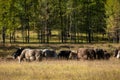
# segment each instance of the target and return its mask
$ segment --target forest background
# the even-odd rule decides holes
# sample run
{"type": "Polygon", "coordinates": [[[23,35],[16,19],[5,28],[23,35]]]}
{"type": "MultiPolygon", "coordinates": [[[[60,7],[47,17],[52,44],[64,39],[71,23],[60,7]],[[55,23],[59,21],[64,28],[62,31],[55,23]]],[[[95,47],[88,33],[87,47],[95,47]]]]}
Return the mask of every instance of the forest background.
{"type": "Polygon", "coordinates": [[[4,44],[7,43],[93,43],[108,42],[112,42],[119,43],[120,41],[120,8],[119,10],[120,4],[120,0],[0,0],[0,42],[4,44]]]}

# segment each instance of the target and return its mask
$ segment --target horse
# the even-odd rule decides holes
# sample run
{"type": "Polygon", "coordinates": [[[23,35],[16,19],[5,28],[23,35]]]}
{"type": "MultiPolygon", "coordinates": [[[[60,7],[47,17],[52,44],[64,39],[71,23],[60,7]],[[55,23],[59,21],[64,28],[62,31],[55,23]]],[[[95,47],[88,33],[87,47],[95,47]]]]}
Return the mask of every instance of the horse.
{"type": "Polygon", "coordinates": [[[24,49],[20,55],[21,56],[18,56],[19,63],[24,59],[28,61],[35,61],[33,60],[41,61],[42,59],[42,50],[38,49],[24,49]]]}
{"type": "Polygon", "coordinates": [[[56,50],[44,49],[42,51],[43,57],[47,58],[45,59],[50,58],[56,58],[57,56],[56,52],[54,51],[56,50]]]}
{"type": "Polygon", "coordinates": [[[14,52],[11,56],[13,56],[13,59],[15,59],[19,56],[20,56],[22,52],[24,49],[25,48],[21,48],[21,47],[17,49],[18,50],[14,52]]]}
{"type": "Polygon", "coordinates": [[[57,57],[58,55],[58,59],[64,59],[68,60],[70,56],[71,52],[71,50],[62,50],[58,53],[57,57]]]}
{"type": "Polygon", "coordinates": [[[94,49],[90,48],[79,48],[77,51],[77,59],[80,60],[78,59],[89,60],[87,59],[92,60],[96,59],[96,55],[94,49]]]}

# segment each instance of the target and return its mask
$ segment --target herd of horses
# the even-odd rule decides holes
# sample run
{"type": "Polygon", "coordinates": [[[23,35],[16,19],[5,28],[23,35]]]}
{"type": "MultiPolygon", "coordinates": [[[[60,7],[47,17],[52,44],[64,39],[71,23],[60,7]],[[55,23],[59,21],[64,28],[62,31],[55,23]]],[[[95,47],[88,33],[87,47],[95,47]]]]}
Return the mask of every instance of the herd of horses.
{"type": "MultiPolygon", "coordinates": [[[[14,59],[18,59],[19,63],[22,61],[26,60],[27,61],[36,61],[34,60],[38,61],[42,61],[44,59],[42,58],[50,59],[48,58],[53,59],[65,59],[67,60],[72,59],[81,60],[79,59],[86,60],[94,60],[99,59],[97,60],[104,59],[108,60],[111,56],[112,55],[105,50],[101,49],[85,48],[80,48],[76,51],[68,50],[62,50],[57,53],[56,52],[55,50],[47,49],[38,49],[22,48],[18,48],[12,55],[14,59]]],[[[119,58],[120,58],[120,50],[118,49],[116,49],[114,53],[114,57],[119,58]]]]}

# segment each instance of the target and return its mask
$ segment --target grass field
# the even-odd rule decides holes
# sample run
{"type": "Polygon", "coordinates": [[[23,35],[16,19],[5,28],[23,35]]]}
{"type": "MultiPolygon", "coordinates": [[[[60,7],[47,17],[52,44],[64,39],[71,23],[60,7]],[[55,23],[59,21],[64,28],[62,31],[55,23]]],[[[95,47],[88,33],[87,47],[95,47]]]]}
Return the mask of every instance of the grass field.
{"type": "Polygon", "coordinates": [[[79,61],[71,60],[67,61],[63,60],[59,61],[58,60],[54,61],[47,61],[45,60],[41,62],[23,62],[20,64],[16,61],[7,61],[0,62],[0,80],[119,80],[120,78],[120,60],[112,59],[108,61],[105,60],[97,61],[79,61]]]}
{"type": "Polygon", "coordinates": [[[66,46],[70,46],[71,49],[74,50],[78,49],[80,47],[95,47],[107,49],[107,51],[108,51],[112,52],[116,47],[120,47],[118,44],[23,44],[25,45],[21,44],[17,45],[13,44],[11,45],[7,45],[4,47],[1,46],[0,49],[0,80],[120,80],[120,60],[112,57],[111,56],[110,60],[95,60],[91,61],[85,60],[86,61],[68,60],[44,60],[41,62],[23,62],[19,64],[17,60],[9,60],[9,56],[16,50],[15,47],[19,47],[20,46],[24,47],[41,48],[53,48],[57,50],[58,51],[62,49],[66,49],[66,46]]]}

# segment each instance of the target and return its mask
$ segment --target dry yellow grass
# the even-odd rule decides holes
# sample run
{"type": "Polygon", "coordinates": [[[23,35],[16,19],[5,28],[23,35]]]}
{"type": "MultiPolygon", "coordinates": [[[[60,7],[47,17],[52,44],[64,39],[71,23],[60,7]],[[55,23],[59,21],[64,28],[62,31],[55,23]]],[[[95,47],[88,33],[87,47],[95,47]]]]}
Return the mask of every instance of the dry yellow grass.
{"type": "Polygon", "coordinates": [[[0,62],[0,80],[119,80],[120,78],[120,60],[114,59],[113,59],[106,61],[107,60],[95,61],[81,61],[71,60],[65,61],[65,60],[47,61],[45,60],[41,62],[22,62],[20,65],[18,62],[14,61],[10,61],[6,62],[7,61],[0,62]]]}

